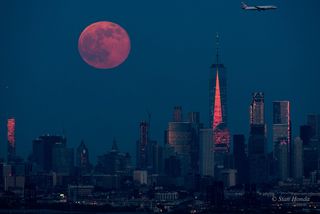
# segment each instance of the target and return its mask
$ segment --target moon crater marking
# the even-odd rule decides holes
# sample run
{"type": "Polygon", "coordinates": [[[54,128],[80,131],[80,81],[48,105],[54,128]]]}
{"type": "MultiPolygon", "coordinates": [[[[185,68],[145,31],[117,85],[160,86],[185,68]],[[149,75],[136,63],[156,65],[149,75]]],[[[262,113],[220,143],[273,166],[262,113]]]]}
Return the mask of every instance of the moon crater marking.
{"type": "Polygon", "coordinates": [[[90,25],[84,29],[79,38],[78,45],[79,52],[83,60],[88,64],[96,68],[101,69],[105,69],[117,67],[125,61],[130,51],[130,40],[128,35],[126,31],[120,26],[114,23],[110,22],[103,21],[101,22],[97,22],[90,25]]]}

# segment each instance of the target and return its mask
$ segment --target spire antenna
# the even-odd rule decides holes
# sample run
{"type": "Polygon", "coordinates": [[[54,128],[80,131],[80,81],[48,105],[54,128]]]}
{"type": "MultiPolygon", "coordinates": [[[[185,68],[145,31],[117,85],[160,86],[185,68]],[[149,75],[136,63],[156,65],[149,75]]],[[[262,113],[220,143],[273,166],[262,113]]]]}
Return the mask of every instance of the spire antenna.
{"type": "Polygon", "coordinates": [[[216,52],[217,64],[217,68],[219,65],[219,34],[217,31],[216,36],[216,52]]]}

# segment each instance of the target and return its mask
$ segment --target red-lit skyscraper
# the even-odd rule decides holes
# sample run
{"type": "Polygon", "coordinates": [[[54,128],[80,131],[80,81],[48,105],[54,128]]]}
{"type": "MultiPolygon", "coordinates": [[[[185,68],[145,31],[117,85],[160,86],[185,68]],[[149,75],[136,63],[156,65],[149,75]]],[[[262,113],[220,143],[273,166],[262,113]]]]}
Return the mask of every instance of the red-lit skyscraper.
{"type": "Polygon", "coordinates": [[[230,134],[227,125],[227,85],[226,70],[223,64],[219,63],[219,52],[218,48],[219,42],[219,38],[217,34],[217,47],[216,64],[213,64],[211,67],[209,83],[209,97],[210,127],[214,130],[215,150],[218,151],[229,151],[230,138],[230,134]]]}
{"type": "Polygon", "coordinates": [[[221,97],[220,90],[219,77],[219,73],[217,68],[216,77],[216,85],[215,90],[214,103],[214,107],[213,111],[214,111],[213,117],[213,121],[212,128],[215,129],[216,129],[218,125],[222,123],[222,114],[221,97]]]}
{"type": "Polygon", "coordinates": [[[8,148],[8,152],[7,156],[8,162],[10,162],[14,160],[15,154],[15,119],[13,118],[9,118],[7,122],[7,130],[8,148]]]}
{"type": "MultiPolygon", "coordinates": [[[[220,63],[220,58],[218,46],[219,46],[219,38],[218,34],[216,38],[217,40],[217,44],[216,63],[212,64],[210,71],[209,80],[209,125],[212,129],[213,127],[213,123],[215,111],[220,113],[217,114],[221,114],[221,118],[221,122],[227,125],[227,73],[226,68],[224,64],[220,63]],[[219,109],[216,109],[216,104],[219,109]],[[218,102],[220,103],[216,103],[216,101],[218,102]]],[[[220,115],[215,115],[219,116],[220,118],[220,115]]]]}

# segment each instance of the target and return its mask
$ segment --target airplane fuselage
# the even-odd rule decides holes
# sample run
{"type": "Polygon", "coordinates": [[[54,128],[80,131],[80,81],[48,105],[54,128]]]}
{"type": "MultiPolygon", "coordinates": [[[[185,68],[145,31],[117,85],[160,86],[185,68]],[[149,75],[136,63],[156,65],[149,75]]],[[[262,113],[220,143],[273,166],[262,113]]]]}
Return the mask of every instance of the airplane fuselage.
{"type": "Polygon", "coordinates": [[[277,9],[277,7],[273,5],[259,6],[250,6],[246,5],[243,1],[242,4],[242,8],[245,10],[256,10],[260,11],[267,10],[277,9]]]}
{"type": "Polygon", "coordinates": [[[274,6],[249,6],[245,8],[242,9],[249,10],[261,10],[259,11],[264,10],[268,10],[275,9],[278,7],[274,6]]]}

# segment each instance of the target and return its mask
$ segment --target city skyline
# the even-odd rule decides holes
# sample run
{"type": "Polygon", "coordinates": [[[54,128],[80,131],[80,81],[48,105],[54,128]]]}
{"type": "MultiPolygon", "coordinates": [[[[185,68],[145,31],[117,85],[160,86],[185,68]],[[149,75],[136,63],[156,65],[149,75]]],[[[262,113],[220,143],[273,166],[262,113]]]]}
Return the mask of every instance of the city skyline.
{"type": "MultiPolygon", "coordinates": [[[[298,0],[279,2],[272,0],[263,6],[248,6],[244,3],[213,0],[137,1],[119,0],[115,1],[95,0],[46,1],[40,0],[29,1],[5,0],[0,8],[0,17],[2,49],[0,59],[0,212],[113,213],[252,213],[320,213],[320,104],[319,93],[320,67],[318,62],[320,45],[319,0],[312,0],[303,4],[298,0]]],[[[248,5],[257,5],[252,1],[248,5]]]]}
{"type": "MultiPolygon", "coordinates": [[[[163,133],[171,116],[172,106],[181,105],[187,111],[200,111],[201,122],[207,125],[207,82],[210,63],[214,63],[215,49],[215,36],[218,31],[221,38],[220,50],[224,64],[228,66],[228,123],[232,134],[243,133],[247,136],[249,127],[241,127],[248,122],[248,109],[251,93],[258,90],[265,93],[266,122],[270,131],[271,120],[272,100],[290,100],[292,105],[293,137],[297,136],[299,125],[305,124],[305,116],[310,113],[318,113],[319,105],[317,99],[312,99],[311,94],[317,90],[316,81],[318,68],[314,65],[315,61],[310,55],[313,49],[308,46],[314,38],[302,40],[303,34],[296,35],[297,27],[304,28],[307,35],[314,31],[316,36],[319,32],[310,16],[303,18],[295,25],[286,27],[287,31],[277,34],[272,31],[275,27],[278,31],[289,22],[288,17],[276,25],[275,20],[285,16],[282,11],[291,14],[298,10],[296,1],[289,4],[279,3],[279,10],[272,14],[244,14],[237,5],[231,8],[229,12],[236,12],[231,18],[238,18],[243,29],[225,27],[230,22],[210,19],[213,23],[203,18],[213,18],[224,17],[229,14],[206,14],[197,16],[188,12],[194,5],[197,11],[209,11],[205,8],[206,4],[211,8],[225,8],[231,5],[223,3],[195,3],[187,1],[182,10],[189,13],[180,13],[178,4],[173,4],[174,9],[169,9],[169,18],[175,16],[176,9],[181,17],[167,28],[181,37],[159,35],[165,40],[150,43],[152,50],[143,45],[139,49],[139,44],[143,44],[139,38],[139,29],[135,30],[132,22],[126,24],[126,18],[131,17],[130,13],[122,14],[124,18],[112,12],[110,17],[94,6],[89,8],[89,14],[97,14],[88,20],[74,21],[80,14],[60,25],[62,32],[57,38],[69,38],[61,40],[73,51],[66,51],[70,56],[70,62],[57,54],[57,50],[47,43],[48,52],[40,57],[43,63],[34,62],[30,57],[22,58],[20,54],[9,51],[2,62],[2,80],[0,93],[4,101],[0,116],[0,132],[1,156],[6,158],[6,120],[10,117],[16,118],[16,137],[17,153],[25,157],[31,152],[32,140],[43,134],[63,134],[64,130],[70,145],[75,148],[83,139],[94,157],[98,156],[100,147],[108,150],[115,136],[120,147],[134,154],[136,140],[139,134],[138,125],[140,121],[147,118],[147,111],[151,112],[151,137],[162,144],[163,133]],[[126,63],[112,72],[98,73],[81,62],[77,53],[75,53],[73,39],[78,37],[82,29],[92,21],[99,19],[114,20],[118,18],[120,24],[126,28],[133,42],[133,47],[126,63]],[[201,30],[201,35],[185,34],[182,38],[179,32],[188,32],[190,17],[195,18],[191,23],[198,22],[210,26],[201,30]],[[139,69],[144,53],[155,53],[155,58],[148,58],[151,62],[139,69]],[[251,29],[246,24],[261,22],[267,30],[260,32],[263,26],[255,25],[257,29],[251,29]],[[273,55],[280,51],[285,58],[281,62],[273,55]],[[156,59],[162,54],[167,61],[159,63],[156,59]],[[302,76],[298,73],[304,69],[308,70],[309,75],[302,76]],[[123,99],[132,103],[137,102],[128,109],[123,99]],[[296,90],[301,81],[310,83],[296,90]],[[298,44],[292,55],[286,53],[298,44]],[[204,37],[203,42],[191,39],[204,37]],[[162,50],[158,56],[153,50],[162,50]],[[243,75],[244,84],[238,83],[243,75]],[[189,57],[184,52],[194,53],[189,57]],[[237,33],[238,37],[233,37],[232,32],[237,33]],[[191,83],[185,86],[179,82],[191,83]],[[126,135],[121,134],[123,130],[127,130],[126,135]],[[200,50],[200,54],[196,54],[194,50],[200,50]],[[112,79],[120,80],[112,84],[112,79]],[[156,84],[162,81],[169,84],[156,84]],[[148,88],[153,89],[154,93],[149,92],[148,88]],[[295,59],[301,59],[302,65],[295,59]],[[182,26],[175,31],[175,26],[182,26]],[[76,23],[73,28],[68,25],[76,23]],[[256,45],[262,49],[255,49],[256,45]],[[288,36],[293,37],[287,41],[288,36]],[[16,58],[18,63],[13,63],[16,58]],[[166,90],[163,85],[168,85],[166,90]],[[87,125],[82,121],[88,121],[87,125]],[[254,57],[255,53],[260,56],[254,57]],[[169,56],[174,58],[170,61],[169,56]],[[257,79],[257,69],[259,74],[257,79]]],[[[23,43],[16,37],[7,38],[4,34],[1,38],[11,41],[14,45],[12,50],[18,50],[22,46],[31,53],[42,50],[38,45],[32,51],[29,45],[34,44],[29,36],[35,32],[34,39],[40,42],[54,40],[56,46],[61,47],[59,42],[52,38],[52,31],[42,34],[30,24],[35,21],[41,30],[47,30],[45,23],[38,20],[42,13],[36,11],[35,15],[26,21],[26,27],[16,31],[26,36],[30,44],[23,43]]],[[[26,15],[27,11],[20,11],[15,3],[7,3],[9,13],[26,15]]],[[[142,38],[156,39],[157,28],[151,28],[151,33],[144,33],[142,38]]],[[[70,5],[66,5],[61,14],[53,14],[54,18],[64,19],[70,5]]],[[[44,4],[33,3],[50,12],[59,6],[53,4],[51,8],[44,4]]],[[[9,23],[2,23],[6,27],[17,24],[18,19],[11,19],[9,23]]],[[[311,13],[315,12],[311,6],[318,4],[313,2],[305,8],[311,13]]],[[[52,17],[43,17],[51,24],[55,22],[52,17]]],[[[161,27],[161,23],[155,16],[151,16],[161,27]]],[[[320,44],[314,39],[313,48],[320,44]]],[[[159,4],[160,8],[166,8],[166,4],[159,4]]],[[[11,30],[8,35],[14,35],[15,30],[11,30]]],[[[86,4],[80,2],[82,10],[86,4]]],[[[115,8],[120,6],[116,3],[112,3],[115,8]]],[[[142,22],[144,27],[149,22],[142,22]]],[[[7,11],[2,16],[9,15],[7,11]]],[[[4,46],[7,51],[10,46],[4,46]]]]}

